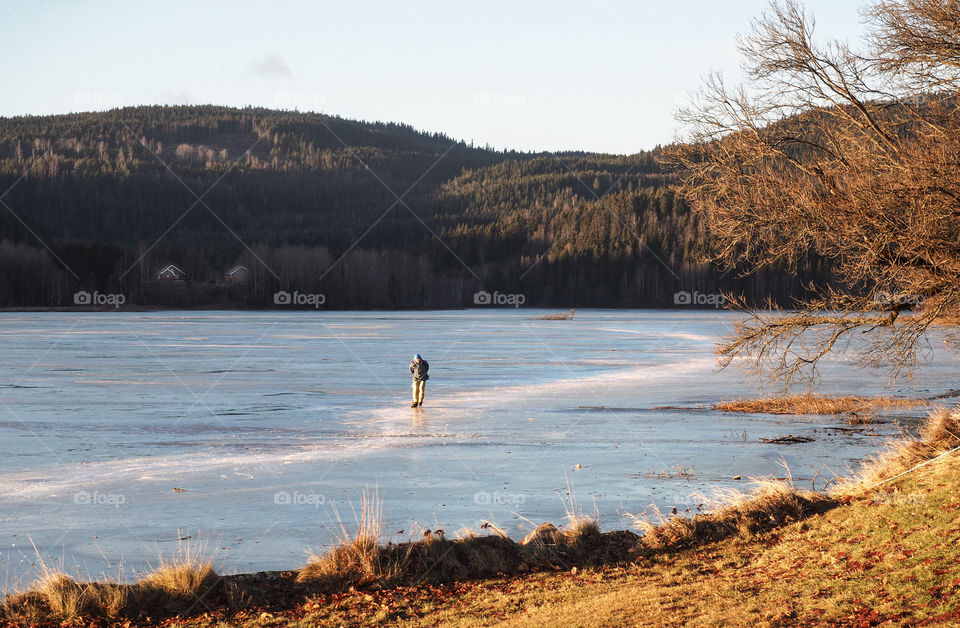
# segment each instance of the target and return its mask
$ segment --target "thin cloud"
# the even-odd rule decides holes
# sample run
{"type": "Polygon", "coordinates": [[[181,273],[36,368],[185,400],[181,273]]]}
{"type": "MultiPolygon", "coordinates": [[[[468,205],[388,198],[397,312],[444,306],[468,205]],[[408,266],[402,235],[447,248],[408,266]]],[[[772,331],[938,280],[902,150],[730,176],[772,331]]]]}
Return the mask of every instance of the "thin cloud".
{"type": "Polygon", "coordinates": [[[277,54],[271,54],[253,64],[252,69],[254,73],[261,76],[287,78],[292,75],[291,71],[285,60],[277,54]]]}

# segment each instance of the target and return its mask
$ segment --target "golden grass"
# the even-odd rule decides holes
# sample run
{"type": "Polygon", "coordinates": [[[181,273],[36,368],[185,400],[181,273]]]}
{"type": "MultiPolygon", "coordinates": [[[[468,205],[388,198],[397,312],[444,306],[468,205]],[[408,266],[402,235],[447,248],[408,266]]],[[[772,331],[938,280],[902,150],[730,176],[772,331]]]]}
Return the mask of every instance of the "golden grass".
{"type": "Polygon", "coordinates": [[[217,575],[210,562],[200,563],[166,564],[155,570],[138,583],[141,589],[154,589],[170,595],[182,597],[199,596],[215,582],[217,575]]]}
{"type": "Polygon", "coordinates": [[[566,486],[565,496],[560,496],[564,507],[567,524],[563,532],[564,536],[563,541],[575,549],[586,541],[600,536],[599,519],[599,514],[595,506],[593,514],[587,514],[578,500],[573,484],[569,478],[565,478],[566,486]]]}
{"type": "Polygon", "coordinates": [[[602,533],[595,519],[576,516],[563,531],[554,529],[554,534],[539,536],[532,542],[516,543],[494,526],[491,534],[479,535],[471,531],[461,531],[458,539],[449,539],[440,531],[426,533],[422,539],[414,542],[379,544],[375,537],[363,534],[341,539],[328,553],[314,556],[298,573],[297,580],[314,590],[330,592],[362,587],[380,588],[429,582],[434,583],[486,578],[502,574],[520,574],[536,569],[568,568],[574,565],[622,561],[629,557],[629,550],[635,545],[636,536],[628,532],[602,533]]]}
{"type": "Polygon", "coordinates": [[[382,552],[376,537],[358,536],[352,540],[336,544],[331,551],[325,554],[313,556],[305,567],[299,572],[298,581],[312,581],[331,589],[343,588],[349,586],[361,586],[378,580],[386,582],[392,581],[394,572],[400,567],[388,564],[388,557],[382,552]]]}
{"type": "Polygon", "coordinates": [[[714,409],[724,412],[779,414],[784,415],[814,414],[825,415],[838,415],[852,413],[870,412],[883,408],[903,408],[926,405],[926,400],[888,397],[866,397],[853,395],[835,396],[826,396],[810,394],[797,394],[784,396],[753,399],[741,399],[715,404],[714,409]]]}
{"type": "Polygon", "coordinates": [[[573,320],[575,313],[575,309],[571,308],[568,312],[555,313],[551,314],[547,314],[536,317],[534,317],[538,320],[573,320]]]}
{"type": "Polygon", "coordinates": [[[96,601],[96,596],[91,587],[79,584],[71,577],[63,573],[53,573],[44,577],[36,587],[36,591],[46,603],[54,614],[68,620],[90,614],[96,601]]]}
{"type": "Polygon", "coordinates": [[[0,617],[11,623],[37,624],[62,621],[84,623],[89,619],[118,620],[122,618],[135,619],[148,610],[162,609],[164,613],[174,614],[201,605],[200,601],[220,582],[210,562],[200,556],[198,546],[190,545],[181,548],[173,559],[163,559],[157,568],[134,584],[123,584],[112,582],[80,582],[60,571],[53,570],[40,559],[41,577],[27,591],[7,596],[0,608],[0,617]]]}
{"type": "Polygon", "coordinates": [[[915,439],[902,438],[889,443],[885,449],[865,462],[858,474],[837,488],[838,494],[847,495],[855,495],[871,490],[879,483],[884,481],[955,448],[960,446],[960,409],[939,409],[932,413],[922,428],[919,437],[915,439]]]}
{"type": "Polygon", "coordinates": [[[643,533],[639,543],[646,548],[659,551],[683,549],[721,540],[731,536],[752,539],[777,528],[825,511],[836,505],[835,501],[821,493],[797,490],[787,481],[763,480],[753,493],[745,494],[739,491],[729,491],[715,499],[716,508],[689,518],[683,516],[663,517],[657,509],[652,515],[633,516],[634,526],[643,533]]]}
{"type": "Polygon", "coordinates": [[[335,507],[334,514],[339,522],[341,531],[330,552],[312,556],[305,567],[299,573],[298,580],[302,582],[308,581],[331,590],[354,586],[362,586],[377,581],[386,583],[394,581],[405,567],[398,557],[384,551],[379,542],[386,522],[383,512],[383,503],[378,492],[364,491],[361,501],[361,510],[357,523],[357,531],[353,534],[349,533],[335,507]]]}
{"type": "Polygon", "coordinates": [[[452,580],[489,577],[506,573],[521,573],[534,569],[606,561],[617,555],[622,538],[609,542],[600,531],[596,515],[587,515],[578,503],[572,485],[568,483],[566,494],[562,498],[568,523],[562,531],[550,526],[554,533],[541,536],[533,542],[516,543],[501,529],[487,522],[483,525],[491,534],[479,535],[469,530],[461,530],[457,539],[447,539],[442,530],[426,531],[422,539],[415,542],[380,544],[381,532],[386,527],[380,495],[364,493],[355,533],[349,534],[338,513],[334,513],[340,522],[341,533],[330,552],[312,556],[296,579],[316,590],[338,591],[353,587],[375,586],[381,587],[424,582],[447,582],[452,580]]]}
{"type": "Polygon", "coordinates": [[[167,558],[161,557],[159,564],[153,571],[138,581],[132,588],[141,604],[155,607],[168,608],[172,613],[204,606],[202,602],[221,581],[214,569],[211,561],[206,557],[207,551],[205,545],[197,540],[179,545],[173,557],[167,558]]]}
{"type": "Polygon", "coordinates": [[[599,536],[601,533],[597,520],[592,518],[581,518],[572,521],[564,530],[563,533],[568,544],[575,546],[587,539],[599,536]]]}

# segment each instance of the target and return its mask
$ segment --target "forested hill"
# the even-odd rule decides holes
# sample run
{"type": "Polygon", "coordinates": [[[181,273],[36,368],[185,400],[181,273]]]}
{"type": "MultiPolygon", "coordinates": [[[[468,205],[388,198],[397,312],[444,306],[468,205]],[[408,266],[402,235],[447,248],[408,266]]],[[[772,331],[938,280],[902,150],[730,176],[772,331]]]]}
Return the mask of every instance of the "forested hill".
{"type": "Polygon", "coordinates": [[[582,153],[538,154],[494,151],[402,125],[352,121],[323,115],[250,108],[153,106],[69,115],[0,119],[0,267],[0,306],[72,306],[78,291],[123,295],[128,306],[274,306],[277,291],[324,295],[324,308],[473,306],[477,291],[521,296],[524,304],[556,307],[619,306],[674,307],[676,292],[708,294],[731,289],[759,300],[769,295],[782,301],[799,291],[802,281],[824,276],[824,268],[810,262],[799,277],[776,272],[742,281],[697,262],[708,242],[704,228],[667,186],[669,181],[650,151],[624,156],[582,153]],[[182,280],[157,278],[158,271],[171,264],[184,272],[182,280]],[[239,265],[247,269],[228,279],[224,273],[239,265]]]}

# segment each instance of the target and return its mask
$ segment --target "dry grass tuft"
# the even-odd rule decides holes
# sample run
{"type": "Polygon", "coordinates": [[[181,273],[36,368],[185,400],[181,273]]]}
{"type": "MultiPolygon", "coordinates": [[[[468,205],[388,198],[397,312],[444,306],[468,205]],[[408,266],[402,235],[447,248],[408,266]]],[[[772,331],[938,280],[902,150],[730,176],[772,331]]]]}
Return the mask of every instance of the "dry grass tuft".
{"type": "Polygon", "coordinates": [[[586,514],[582,506],[577,499],[575,489],[569,478],[565,478],[566,484],[565,496],[561,495],[561,500],[564,507],[567,524],[564,534],[568,543],[575,544],[584,538],[597,536],[601,533],[598,524],[599,514],[595,506],[593,514],[586,514]]]}
{"type": "Polygon", "coordinates": [[[865,463],[859,473],[836,489],[837,495],[856,495],[873,488],[879,483],[950,450],[960,446],[960,409],[941,409],[931,413],[916,439],[899,439],[889,444],[885,450],[865,463]]]}
{"type": "Polygon", "coordinates": [[[555,313],[551,314],[547,314],[536,317],[534,317],[538,320],[573,320],[575,313],[575,308],[571,308],[568,312],[555,313]]]}
{"type": "Polygon", "coordinates": [[[85,618],[116,619],[126,612],[130,600],[129,586],[114,583],[78,582],[72,577],[46,563],[34,546],[41,575],[28,591],[8,595],[0,604],[0,618],[7,619],[10,624],[25,623],[30,624],[46,622],[52,620],[62,622],[77,622],[85,618]]]}
{"type": "Polygon", "coordinates": [[[415,542],[378,544],[378,531],[384,527],[376,502],[365,498],[356,536],[345,533],[340,541],[326,554],[314,556],[298,574],[297,581],[319,591],[339,591],[350,587],[385,586],[484,578],[507,574],[519,574],[536,568],[554,569],[605,562],[625,561],[636,542],[636,535],[629,532],[601,534],[596,517],[586,516],[576,501],[572,488],[568,487],[565,503],[568,524],[562,532],[551,524],[544,524],[520,544],[511,540],[503,530],[485,521],[481,527],[491,533],[481,536],[469,530],[461,530],[455,540],[447,539],[442,530],[425,531],[423,538],[415,542]]]}
{"type": "Polygon", "coordinates": [[[695,515],[691,518],[680,516],[666,518],[655,507],[653,513],[657,520],[648,515],[633,516],[634,526],[643,533],[640,542],[641,546],[656,551],[681,549],[736,536],[749,539],[759,536],[776,528],[827,510],[835,505],[835,501],[820,493],[796,490],[790,483],[771,480],[758,480],[759,486],[755,492],[746,494],[736,491],[730,491],[712,500],[718,506],[709,513],[695,515]]]}
{"type": "Polygon", "coordinates": [[[341,533],[330,552],[320,555],[314,555],[298,575],[298,581],[307,582],[324,589],[337,589],[353,586],[363,586],[377,581],[385,583],[394,581],[403,571],[403,564],[382,549],[379,540],[386,523],[383,513],[383,503],[377,491],[371,493],[364,491],[361,500],[361,509],[355,534],[350,534],[334,506],[334,514],[340,525],[341,533]]]}
{"type": "Polygon", "coordinates": [[[314,555],[303,569],[299,572],[298,581],[310,581],[332,589],[350,586],[360,586],[379,580],[388,580],[391,570],[385,564],[377,539],[363,535],[359,535],[346,542],[338,542],[329,553],[321,555],[314,555]]]}
{"type": "Polygon", "coordinates": [[[98,600],[96,604],[103,616],[109,619],[116,619],[125,615],[128,611],[132,602],[131,595],[131,588],[126,585],[115,583],[108,582],[104,583],[97,583],[98,600]]]}
{"type": "Polygon", "coordinates": [[[220,583],[220,579],[213,567],[212,562],[206,557],[207,551],[203,543],[192,541],[179,546],[175,555],[171,558],[161,557],[158,567],[133,586],[140,604],[159,606],[177,610],[191,607],[211,593],[212,589],[220,583]]]}
{"type": "Polygon", "coordinates": [[[567,524],[563,532],[563,540],[573,554],[582,557],[589,557],[593,552],[601,533],[599,526],[599,513],[595,504],[593,514],[587,514],[577,499],[574,485],[567,479],[566,499],[561,496],[564,505],[567,524]]]}
{"type": "Polygon", "coordinates": [[[52,613],[66,620],[71,620],[75,618],[90,614],[94,596],[89,593],[91,587],[78,584],[73,578],[63,573],[52,573],[47,575],[40,581],[35,590],[44,601],[52,613]]]}
{"type": "MultiPolygon", "coordinates": [[[[564,506],[567,525],[561,530],[549,523],[542,524],[526,536],[516,547],[520,550],[525,563],[540,568],[553,568],[595,564],[608,560],[618,552],[609,550],[617,544],[614,540],[616,533],[604,535],[601,531],[598,523],[599,513],[586,514],[577,500],[575,491],[571,482],[567,478],[567,488],[561,499],[564,506]]],[[[611,561],[616,562],[615,556],[611,561]]]]}
{"type": "Polygon", "coordinates": [[[490,533],[505,538],[510,538],[505,529],[491,522],[484,520],[481,525],[481,529],[489,530],[490,533]]]}
{"type": "Polygon", "coordinates": [[[597,519],[590,516],[573,520],[565,529],[563,532],[566,539],[569,544],[574,546],[584,541],[584,540],[598,537],[601,533],[597,519]]]}
{"type": "Polygon", "coordinates": [[[742,399],[715,404],[714,409],[724,412],[779,414],[801,415],[799,414],[838,415],[852,413],[870,412],[882,408],[904,408],[927,404],[926,400],[888,397],[865,397],[853,395],[837,396],[825,396],[809,394],[785,395],[784,396],[754,399],[742,399]]]}
{"type": "Polygon", "coordinates": [[[205,591],[216,581],[217,575],[213,568],[211,563],[190,562],[188,563],[171,563],[163,565],[141,580],[139,584],[142,589],[154,589],[172,596],[184,597],[201,595],[205,591]]]}
{"type": "Polygon", "coordinates": [[[196,606],[198,601],[209,594],[220,581],[210,561],[201,558],[199,546],[191,545],[181,549],[175,558],[161,561],[160,566],[135,584],[123,584],[115,582],[79,582],[60,571],[52,569],[40,559],[41,577],[27,592],[7,596],[0,607],[0,618],[6,618],[9,623],[44,624],[52,622],[96,622],[100,620],[118,621],[124,618],[135,619],[145,612],[175,614],[196,606]]]}

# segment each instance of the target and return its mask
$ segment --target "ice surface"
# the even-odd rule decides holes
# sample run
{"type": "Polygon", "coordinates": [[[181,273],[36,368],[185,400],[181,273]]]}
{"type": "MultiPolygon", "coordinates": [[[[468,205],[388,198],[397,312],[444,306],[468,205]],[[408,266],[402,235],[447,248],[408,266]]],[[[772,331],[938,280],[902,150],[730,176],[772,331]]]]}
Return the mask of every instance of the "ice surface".
{"type": "MultiPolygon", "coordinates": [[[[858,434],[836,432],[837,418],[722,415],[708,408],[718,400],[758,395],[754,380],[738,370],[715,371],[714,344],[730,328],[737,315],[720,311],[578,311],[573,321],[536,320],[541,310],[491,309],[450,312],[8,313],[0,315],[0,444],[0,566],[7,571],[7,588],[33,578],[37,557],[89,576],[115,576],[121,562],[129,578],[176,550],[177,538],[187,535],[206,543],[219,569],[226,572],[299,567],[309,549],[322,550],[340,530],[335,509],[350,529],[364,488],[378,490],[386,505],[390,538],[400,541],[421,528],[476,529],[486,519],[517,535],[544,521],[562,522],[568,482],[586,512],[599,512],[604,529],[628,526],[624,513],[638,513],[653,503],[664,509],[694,507],[716,488],[743,487],[732,476],[783,476],[782,458],[799,484],[843,474],[900,428],[894,420],[858,434]],[[432,365],[423,409],[410,409],[409,360],[419,351],[432,365]],[[813,436],[812,443],[778,446],[758,443],[759,438],[788,434],[813,436]]],[[[931,396],[952,388],[958,360],[945,351],[908,386],[885,391],[886,375],[839,363],[827,370],[823,391],[931,396]]]]}

